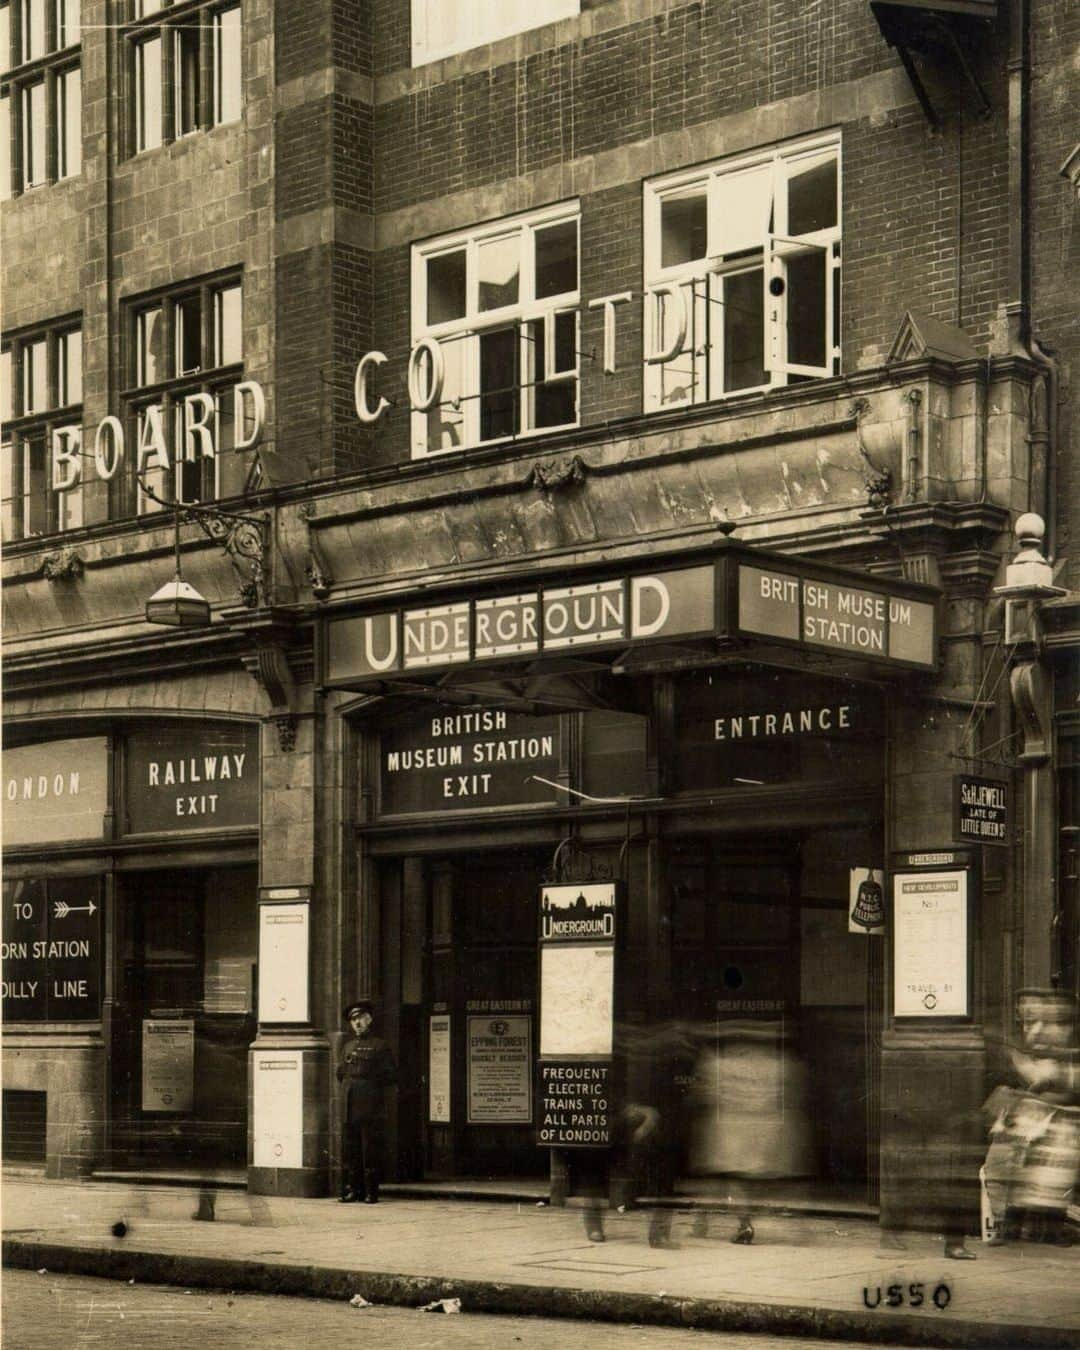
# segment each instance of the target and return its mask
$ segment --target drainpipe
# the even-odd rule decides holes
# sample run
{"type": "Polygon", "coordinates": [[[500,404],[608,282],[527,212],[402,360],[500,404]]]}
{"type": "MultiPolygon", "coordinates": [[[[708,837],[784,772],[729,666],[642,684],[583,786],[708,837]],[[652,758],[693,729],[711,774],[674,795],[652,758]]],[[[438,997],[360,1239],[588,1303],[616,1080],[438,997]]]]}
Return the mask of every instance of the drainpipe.
{"type": "Polygon", "coordinates": [[[1055,433],[1058,369],[1031,334],[1029,147],[1030,79],[1030,0],[1013,0],[1009,8],[1008,238],[1006,314],[1009,352],[1034,362],[1044,372],[1029,393],[1029,433],[1028,512],[1015,525],[1025,547],[1008,571],[1006,586],[996,592],[1006,599],[1006,634],[1025,610],[1029,632],[1015,631],[1010,676],[1013,710],[1025,741],[1021,755],[1025,828],[1022,866],[1019,971],[1022,984],[1045,985],[1059,972],[1056,826],[1057,796],[1051,669],[1042,650],[1037,609],[1055,593],[1050,562],[1056,531],[1055,433]],[[1015,588],[1012,579],[1024,572],[1024,561],[1037,568],[1039,585],[1015,588]]]}
{"type": "Polygon", "coordinates": [[[1009,235],[1007,266],[1009,300],[1006,305],[1010,351],[1032,360],[1044,370],[1045,392],[1033,390],[1029,436],[1030,459],[1027,510],[1041,515],[1046,522],[1045,552],[1050,561],[1054,559],[1056,538],[1056,443],[1059,378],[1057,364],[1032,336],[1030,306],[1030,194],[1028,189],[1031,62],[1030,53],[1030,0],[1016,0],[1010,5],[1008,163],[1009,235]]]}

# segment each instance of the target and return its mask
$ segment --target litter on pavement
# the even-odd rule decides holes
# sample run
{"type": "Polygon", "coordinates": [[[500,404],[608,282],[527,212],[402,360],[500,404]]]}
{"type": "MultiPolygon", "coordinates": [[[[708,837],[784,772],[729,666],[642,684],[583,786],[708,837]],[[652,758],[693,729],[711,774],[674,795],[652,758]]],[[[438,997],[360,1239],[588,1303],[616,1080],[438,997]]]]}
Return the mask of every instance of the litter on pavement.
{"type": "Polygon", "coordinates": [[[422,1306],[417,1310],[427,1312],[440,1312],[448,1314],[460,1313],[462,1309],[460,1298],[453,1297],[436,1300],[426,1305],[422,1306]]]}

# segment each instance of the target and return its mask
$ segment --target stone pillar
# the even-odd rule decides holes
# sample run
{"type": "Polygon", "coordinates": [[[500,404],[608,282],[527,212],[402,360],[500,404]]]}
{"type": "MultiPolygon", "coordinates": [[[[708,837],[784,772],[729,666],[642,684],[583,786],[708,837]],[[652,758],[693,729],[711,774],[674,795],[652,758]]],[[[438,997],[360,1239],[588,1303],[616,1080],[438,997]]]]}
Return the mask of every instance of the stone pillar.
{"type": "Polygon", "coordinates": [[[1015,531],[1020,548],[1006,571],[1005,585],[995,591],[1005,602],[1005,641],[1015,660],[1010,675],[1010,689],[1018,726],[1023,738],[1019,760],[1024,772],[1023,795],[1024,844],[1020,973],[1023,986],[1047,987],[1057,966],[1054,951],[1057,877],[1056,818],[1056,778],[1053,757],[1053,681],[1043,655],[1039,606],[1042,601],[1066,595],[1066,590],[1053,584],[1053,570],[1042,551],[1046,523],[1035,513],[1026,513],[1016,520],[1015,531]]]}
{"type": "MultiPolygon", "coordinates": [[[[321,1026],[324,1000],[318,998],[312,978],[325,937],[326,912],[325,879],[316,867],[317,845],[316,791],[317,769],[316,718],[304,715],[264,722],[262,740],[262,799],[260,853],[260,895],[273,906],[284,906],[294,923],[283,928],[297,938],[296,960],[304,964],[307,984],[303,1021],[296,1020],[295,1009],[271,999],[259,1009],[259,1029],[249,1053],[248,1087],[249,1120],[248,1185],[253,1193],[304,1196],[325,1195],[329,1186],[329,1110],[330,1046],[321,1026]]],[[[260,950],[260,979],[268,963],[260,950]]],[[[260,945],[265,927],[260,922],[260,945]]]]}
{"type": "MultiPolygon", "coordinates": [[[[886,937],[886,1028],[882,1037],[882,1082],[880,1180],[881,1223],[884,1228],[919,1227],[942,1232],[960,1227],[974,1233],[978,1227],[978,1168],[981,1157],[980,1107],[985,1095],[985,1041],[979,1015],[982,1001],[977,972],[981,969],[979,925],[972,925],[967,940],[975,946],[970,967],[976,974],[970,994],[973,1019],[934,1023],[896,1022],[893,1013],[894,933],[886,937]]],[[[913,693],[892,699],[886,823],[889,852],[948,850],[952,844],[952,778],[963,762],[949,757],[963,749],[968,712],[943,698],[927,699],[913,693]]],[[[950,654],[949,671],[954,678],[964,671],[973,652],[976,614],[959,605],[953,611],[966,616],[950,654]]],[[[979,913],[979,895],[975,895],[974,912],[979,913]]]]}

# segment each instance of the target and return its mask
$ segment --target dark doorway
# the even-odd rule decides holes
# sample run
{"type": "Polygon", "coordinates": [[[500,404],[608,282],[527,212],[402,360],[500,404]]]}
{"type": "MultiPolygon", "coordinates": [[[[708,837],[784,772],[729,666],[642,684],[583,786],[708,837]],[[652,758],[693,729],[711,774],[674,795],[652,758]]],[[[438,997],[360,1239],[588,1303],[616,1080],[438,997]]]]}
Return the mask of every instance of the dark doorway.
{"type": "Polygon", "coordinates": [[[153,1167],[243,1167],[247,1159],[247,1053],[256,1029],[254,997],[257,941],[256,874],[252,866],[138,873],[122,878],[118,911],[118,945],[121,956],[114,1027],[113,1076],[113,1150],[117,1163],[153,1167]]]}

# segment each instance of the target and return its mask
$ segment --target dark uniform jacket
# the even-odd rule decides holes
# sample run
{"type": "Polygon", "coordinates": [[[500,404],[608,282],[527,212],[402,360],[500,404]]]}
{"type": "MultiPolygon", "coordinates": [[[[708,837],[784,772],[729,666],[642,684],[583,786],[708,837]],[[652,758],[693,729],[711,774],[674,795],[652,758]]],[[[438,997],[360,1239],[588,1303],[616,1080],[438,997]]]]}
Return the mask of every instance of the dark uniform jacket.
{"type": "Polygon", "coordinates": [[[345,1120],[351,1123],[370,1121],[382,1116],[384,1088],[396,1082],[396,1069],[391,1051],[382,1039],[371,1035],[362,1037],[350,1036],[342,1044],[337,1072],[337,1079],[346,1085],[345,1120]]]}

